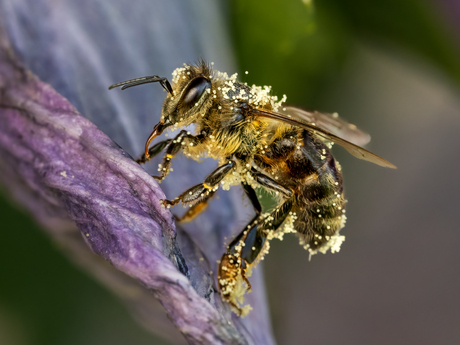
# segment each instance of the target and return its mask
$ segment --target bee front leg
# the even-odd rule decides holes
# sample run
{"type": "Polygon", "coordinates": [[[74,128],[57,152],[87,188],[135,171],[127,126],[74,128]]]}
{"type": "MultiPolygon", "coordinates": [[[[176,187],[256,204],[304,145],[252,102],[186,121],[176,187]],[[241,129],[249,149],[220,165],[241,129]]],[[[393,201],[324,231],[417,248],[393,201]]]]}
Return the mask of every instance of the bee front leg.
{"type": "Polygon", "coordinates": [[[227,163],[219,167],[208,176],[203,183],[197,185],[187,190],[173,200],[172,201],[166,200],[161,201],[164,207],[168,207],[175,206],[180,202],[191,207],[193,211],[189,214],[184,214],[184,220],[189,220],[205,209],[208,199],[212,197],[218,188],[218,185],[227,174],[232,171],[236,164],[234,161],[229,160],[227,163]]]}
{"type": "MultiPolygon", "coordinates": [[[[150,158],[156,155],[162,151],[166,146],[166,153],[159,167],[160,175],[158,176],[151,176],[159,181],[161,181],[166,177],[170,170],[171,162],[172,158],[182,149],[184,145],[189,144],[193,144],[195,145],[202,140],[202,135],[194,136],[185,130],[183,130],[173,139],[169,139],[158,143],[149,149],[150,158]]],[[[145,154],[143,156],[136,161],[141,164],[147,161],[145,154]]]]}
{"type": "Polygon", "coordinates": [[[146,158],[145,153],[139,158],[135,161],[139,164],[143,164],[160,153],[165,147],[171,143],[172,139],[169,139],[159,142],[149,149],[149,159],[146,158]]]}

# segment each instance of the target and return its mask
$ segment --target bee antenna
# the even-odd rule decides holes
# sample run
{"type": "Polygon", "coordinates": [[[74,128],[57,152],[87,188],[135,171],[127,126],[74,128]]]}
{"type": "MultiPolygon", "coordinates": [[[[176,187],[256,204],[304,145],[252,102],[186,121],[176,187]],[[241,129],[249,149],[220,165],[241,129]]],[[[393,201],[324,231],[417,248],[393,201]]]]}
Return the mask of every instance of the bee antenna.
{"type": "Polygon", "coordinates": [[[165,77],[160,77],[155,75],[153,76],[149,76],[138,78],[132,79],[114,84],[109,87],[109,90],[121,86],[121,89],[124,90],[130,87],[131,87],[144,84],[156,82],[159,82],[164,89],[169,93],[172,95],[173,91],[171,86],[167,78],[165,77]]]}

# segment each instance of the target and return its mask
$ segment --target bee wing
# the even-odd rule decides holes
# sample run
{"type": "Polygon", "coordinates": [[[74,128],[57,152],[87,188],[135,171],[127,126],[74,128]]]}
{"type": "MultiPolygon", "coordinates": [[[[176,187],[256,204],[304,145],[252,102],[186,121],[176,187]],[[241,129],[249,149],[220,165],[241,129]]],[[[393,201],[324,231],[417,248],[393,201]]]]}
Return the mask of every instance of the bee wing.
{"type": "Polygon", "coordinates": [[[333,114],[321,113],[316,111],[312,112],[307,111],[294,107],[288,107],[290,106],[282,108],[284,109],[280,113],[292,118],[300,120],[300,122],[305,121],[315,125],[318,128],[323,129],[341,138],[359,146],[363,146],[370,142],[370,135],[359,130],[356,126],[345,121],[339,118],[337,114],[333,114]]]}
{"type": "Polygon", "coordinates": [[[355,144],[325,130],[305,121],[293,118],[287,115],[253,108],[250,111],[253,115],[272,119],[287,123],[295,126],[303,128],[318,136],[324,140],[333,142],[343,147],[351,154],[356,157],[373,163],[385,167],[396,169],[397,167],[391,163],[375,154],[355,144]]]}

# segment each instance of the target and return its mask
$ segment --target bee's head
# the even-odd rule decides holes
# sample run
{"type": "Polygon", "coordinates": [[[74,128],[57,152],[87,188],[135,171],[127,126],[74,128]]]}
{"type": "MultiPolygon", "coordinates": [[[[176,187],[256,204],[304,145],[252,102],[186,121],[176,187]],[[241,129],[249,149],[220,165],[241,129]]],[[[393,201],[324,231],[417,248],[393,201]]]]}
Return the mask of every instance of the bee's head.
{"type": "Polygon", "coordinates": [[[212,104],[211,96],[212,81],[212,69],[201,59],[196,66],[192,65],[184,64],[184,67],[178,68],[173,72],[173,85],[171,85],[166,77],[151,76],[133,79],[111,85],[109,89],[121,86],[122,90],[133,86],[155,82],[159,82],[168,93],[163,105],[160,122],[154,127],[153,131],[147,141],[145,151],[146,157],[149,158],[148,147],[152,140],[163,132],[167,128],[172,126],[177,127],[184,127],[190,125],[198,119],[206,114],[212,104]]]}
{"type": "Polygon", "coordinates": [[[161,115],[161,122],[179,127],[184,127],[189,125],[205,114],[208,110],[212,102],[211,98],[212,78],[211,69],[201,60],[197,66],[189,65],[176,69],[173,73],[173,83],[172,92],[167,95],[164,102],[161,115]]]}

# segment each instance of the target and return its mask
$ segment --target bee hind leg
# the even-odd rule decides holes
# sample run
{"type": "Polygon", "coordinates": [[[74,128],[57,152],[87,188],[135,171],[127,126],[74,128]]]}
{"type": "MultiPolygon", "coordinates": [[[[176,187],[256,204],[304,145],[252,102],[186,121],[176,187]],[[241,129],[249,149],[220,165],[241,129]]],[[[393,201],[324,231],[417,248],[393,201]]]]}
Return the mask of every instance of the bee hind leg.
{"type": "Polygon", "coordinates": [[[264,174],[259,172],[253,168],[251,172],[252,177],[254,178],[256,182],[266,189],[274,192],[277,194],[281,194],[285,199],[290,198],[293,194],[294,192],[289,188],[285,187],[281,184],[264,174]]]}
{"type": "Polygon", "coordinates": [[[249,184],[243,183],[242,182],[242,186],[244,191],[251,203],[255,210],[257,215],[258,215],[261,213],[262,209],[261,205],[257,197],[257,195],[255,191],[249,184]]]}
{"type": "Polygon", "coordinates": [[[246,264],[251,264],[256,260],[263,248],[268,233],[272,231],[276,231],[281,225],[287,217],[293,206],[293,198],[292,196],[269,214],[256,215],[248,224],[244,229],[231,243],[228,247],[228,252],[233,254],[238,252],[238,256],[242,258],[246,264]]]}
{"type": "Polygon", "coordinates": [[[264,246],[268,233],[275,231],[281,226],[289,214],[294,204],[294,194],[292,190],[281,185],[269,177],[258,172],[254,171],[253,176],[256,181],[265,188],[281,193],[286,199],[269,214],[261,214],[261,206],[252,187],[248,185],[243,185],[244,190],[255,208],[256,215],[238,235],[234,239],[227,248],[227,252],[224,254],[223,258],[227,255],[238,257],[240,260],[239,266],[241,277],[248,283],[245,270],[243,267],[256,261],[264,246]]]}
{"type": "Polygon", "coordinates": [[[252,286],[250,282],[247,277],[246,273],[246,269],[241,269],[241,273],[242,279],[246,282],[247,286],[247,292],[251,292],[252,290],[252,286]]]}
{"type": "Polygon", "coordinates": [[[243,184],[243,189],[254,207],[256,215],[238,235],[233,240],[227,247],[227,251],[222,257],[219,264],[218,277],[219,289],[224,299],[241,314],[242,310],[235,304],[233,293],[238,277],[240,277],[247,285],[247,291],[250,291],[252,288],[246,274],[248,266],[257,260],[263,249],[268,235],[272,231],[276,231],[282,224],[289,214],[294,204],[294,200],[295,196],[293,191],[281,185],[269,177],[255,170],[251,172],[254,178],[262,187],[282,194],[286,199],[274,210],[268,214],[262,214],[262,208],[255,192],[253,188],[247,184],[243,184]]]}

